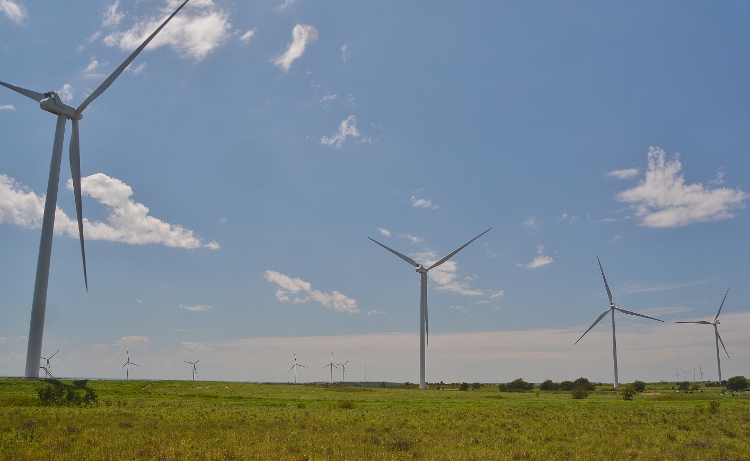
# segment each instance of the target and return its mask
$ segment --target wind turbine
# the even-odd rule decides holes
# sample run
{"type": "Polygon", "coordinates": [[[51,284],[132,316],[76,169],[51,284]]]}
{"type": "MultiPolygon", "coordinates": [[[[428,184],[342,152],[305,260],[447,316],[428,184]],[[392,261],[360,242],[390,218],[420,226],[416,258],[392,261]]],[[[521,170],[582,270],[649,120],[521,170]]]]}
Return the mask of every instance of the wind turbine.
{"type": "Polygon", "coordinates": [[[44,370],[45,370],[46,376],[50,378],[54,378],[51,371],[50,361],[59,351],[58,349],[57,351],[47,358],[44,357],[40,357],[46,361],[46,366],[41,366],[40,368],[44,370]]]}
{"type": "Polygon", "coordinates": [[[294,354],[294,364],[287,372],[287,373],[293,369],[294,369],[295,373],[295,384],[297,384],[297,369],[300,367],[309,368],[299,363],[298,363],[296,358],[296,354],[294,354]]]}
{"type": "Polygon", "coordinates": [[[721,376],[720,358],[719,343],[721,342],[722,347],[723,347],[728,358],[729,356],[725,346],[718,332],[718,328],[717,327],[720,322],[718,319],[725,300],[728,294],[728,289],[725,295],[716,314],[713,322],[707,321],[688,321],[674,322],[679,323],[702,324],[713,325],[715,333],[716,351],[718,374],[718,382],[720,385],[722,381],[721,376]]]}
{"type": "Polygon", "coordinates": [[[194,362],[192,362],[184,360],[182,361],[184,362],[192,365],[193,369],[193,382],[195,379],[195,375],[197,374],[197,370],[196,366],[197,364],[204,356],[202,355],[199,359],[194,362]]]}
{"type": "Polygon", "coordinates": [[[332,374],[333,368],[339,369],[338,368],[338,366],[333,364],[333,352],[331,355],[331,359],[330,364],[323,367],[321,368],[329,368],[330,366],[330,375],[331,373],[330,380],[331,385],[332,383],[332,374]]]}
{"type": "Polygon", "coordinates": [[[617,388],[619,383],[618,380],[618,372],[616,346],[615,323],[614,311],[618,311],[630,315],[647,318],[653,320],[664,322],[663,320],[658,319],[622,309],[616,306],[613,300],[611,292],[598,257],[597,258],[610,304],[610,308],[600,315],[597,319],[574,344],[576,344],[601,320],[609,313],[611,313],[612,325],[612,338],[613,350],[614,372],[614,387],[617,388]]]}
{"type": "Polygon", "coordinates": [[[416,268],[416,272],[420,273],[420,284],[421,288],[420,301],[420,312],[419,316],[420,320],[420,389],[425,389],[425,353],[428,340],[428,317],[427,294],[427,275],[428,271],[444,263],[465,247],[492,229],[490,228],[480,234],[433,264],[426,268],[421,264],[419,264],[412,259],[368,237],[372,241],[399,257],[416,268]]]}
{"type": "Polygon", "coordinates": [[[127,360],[125,364],[121,367],[121,369],[126,367],[127,365],[126,372],[126,380],[129,380],[129,365],[132,365],[140,367],[141,366],[131,361],[129,357],[129,352],[130,351],[126,350],[127,360]]]}
{"type": "Polygon", "coordinates": [[[337,364],[340,368],[341,366],[342,374],[342,383],[345,382],[345,378],[346,364],[347,364],[349,360],[348,360],[342,364],[337,364]]]}
{"type": "Polygon", "coordinates": [[[143,43],[130,54],[127,59],[76,108],[64,104],[55,92],[40,93],[2,82],[0,84],[38,102],[42,109],[57,115],[57,121],[53,146],[42,225],[32,306],[25,372],[26,378],[39,379],[39,369],[36,357],[40,357],[41,353],[51,253],[60,169],[64,138],[65,127],[68,119],[72,121],[72,131],[69,149],[70,164],[73,184],[85,285],[88,291],[84,243],[81,192],[80,152],[78,123],[83,117],[83,111],[110,86],[148,44],[184,6],[190,0],[185,0],[143,43]]]}

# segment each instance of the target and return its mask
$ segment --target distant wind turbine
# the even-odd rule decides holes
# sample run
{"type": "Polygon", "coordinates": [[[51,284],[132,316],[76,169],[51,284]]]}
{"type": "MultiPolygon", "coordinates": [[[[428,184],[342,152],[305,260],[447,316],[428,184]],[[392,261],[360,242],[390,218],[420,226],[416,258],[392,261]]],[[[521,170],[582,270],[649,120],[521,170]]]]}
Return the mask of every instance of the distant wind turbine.
{"type": "Polygon", "coordinates": [[[61,162],[65,128],[67,120],[72,120],[72,131],[69,149],[69,153],[77,216],[85,285],[88,291],[83,228],[81,188],[80,154],[78,121],[83,118],[83,111],[110,86],[148,44],[189,0],[185,0],[117,69],[76,108],[64,104],[55,92],[40,93],[2,82],[0,84],[38,102],[42,109],[57,115],[57,121],[44,210],[32,306],[25,372],[26,378],[38,379],[39,373],[37,358],[41,354],[52,243],[61,162]]]}
{"type": "Polygon", "coordinates": [[[330,364],[323,367],[322,368],[328,368],[330,367],[330,382],[332,385],[332,374],[333,368],[339,369],[338,368],[338,366],[333,363],[333,352],[331,355],[331,359],[330,364]]]}
{"type": "Polygon", "coordinates": [[[349,360],[348,360],[342,364],[337,364],[340,368],[341,366],[342,374],[342,383],[345,382],[345,376],[346,368],[346,364],[348,364],[349,360]]]}
{"type": "Polygon", "coordinates": [[[59,351],[58,349],[55,353],[54,353],[49,357],[48,358],[42,357],[40,358],[46,361],[46,366],[45,366],[39,367],[44,370],[46,374],[46,377],[50,378],[54,378],[53,374],[52,376],[50,361],[59,351]]]}
{"type": "Polygon", "coordinates": [[[141,366],[131,361],[129,357],[129,351],[126,350],[127,360],[125,364],[121,367],[121,369],[127,367],[126,370],[126,380],[129,380],[129,366],[132,365],[140,367],[141,366]]]}
{"type": "Polygon", "coordinates": [[[399,257],[416,268],[416,272],[420,273],[420,284],[421,288],[420,303],[420,389],[426,389],[425,378],[425,353],[428,340],[428,315],[427,292],[427,275],[428,271],[444,263],[465,247],[489,231],[491,227],[433,264],[426,268],[423,265],[416,262],[411,258],[400,253],[368,237],[372,241],[399,257]]]}
{"type": "Polygon", "coordinates": [[[297,370],[299,367],[308,368],[308,367],[298,363],[296,358],[296,354],[294,354],[294,364],[287,372],[287,373],[293,369],[294,369],[295,380],[295,384],[297,384],[297,370]]]}
{"type": "Polygon", "coordinates": [[[193,372],[192,377],[193,375],[193,381],[195,380],[195,376],[197,373],[197,366],[196,368],[197,363],[205,356],[202,355],[199,359],[194,362],[192,362],[184,360],[182,361],[184,362],[192,365],[193,372]]]}
{"type": "Polygon", "coordinates": [[[611,292],[598,257],[597,258],[609,300],[610,308],[600,315],[597,319],[574,344],[576,344],[601,320],[609,313],[611,313],[612,329],[613,358],[614,364],[614,387],[617,388],[619,384],[618,379],[617,354],[616,349],[615,321],[614,312],[617,311],[630,315],[647,318],[653,320],[664,322],[664,321],[658,319],[622,309],[615,306],[611,292]]]}
{"type": "Polygon", "coordinates": [[[725,295],[716,314],[713,322],[707,321],[688,321],[674,322],[679,323],[702,324],[713,325],[715,333],[716,349],[717,364],[718,372],[718,382],[720,385],[722,381],[721,376],[720,358],[719,343],[721,342],[722,347],[723,347],[728,358],[729,356],[725,346],[718,332],[718,328],[717,327],[720,322],[718,318],[729,291],[728,289],[725,295]]]}

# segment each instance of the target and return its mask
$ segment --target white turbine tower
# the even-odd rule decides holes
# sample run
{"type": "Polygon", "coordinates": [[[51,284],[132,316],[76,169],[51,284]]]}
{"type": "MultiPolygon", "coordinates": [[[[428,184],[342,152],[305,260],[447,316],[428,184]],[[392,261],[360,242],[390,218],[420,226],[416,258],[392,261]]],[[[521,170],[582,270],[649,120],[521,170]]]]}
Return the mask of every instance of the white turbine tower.
{"type": "Polygon", "coordinates": [[[189,0],[185,0],[120,66],[76,108],[64,104],[55,92],[40,93],[2,82],[0,84],[38,102],[42,109],[57,115],[57,120],[42,225],[32,306],[25,373],[25,377],[36,379],[40,376],[37,360],[41,353],[51,253],[59,178],[66,122],[72,120],[72,131],[69,149],[70,164],[73,184],[85,285],[87,290],[87,277],[84,244],[81,191],[80,153],[78,121],[83,118],[83,111],[98,97],[102,94],[149,43],[189,0]]]}
{"type": "Polygon", "coordinates": [[[619,384],[618,379],[618,373],[615,328],[615,321],[614,312],[617,311],[630,315],[647,318],[653,320],[663,322],[665,321],[622,309],[615,306],[610,289],[606,280],[599,258],[597,256],[597,259],[604,282],[610,305],[609,309],[602,313],[599,317],[574,344],[576,344],[601,320],[609,313],[611,313],[612,329],[613,358],[614,366],[614,387],[617,388],[619,384]]]}
{"type": "Polygon", "coordinates": [[[205,356],[202,355],[199,359],[194,362],[192,362],[184,360],[182,361],[184,362],[192,365],[193,371],[192,379],[195,380],[195,376],[197,373],[197,366],[196,368],[197,363],[205,356]]]}
{"type": "Polygon", "coordinates": [[[129,380],[129,366],[132,365],[140,367],[141,366],[131,361],[129,357],[129,352],[130,351],[126,350],[127,360],[125,364],[121,367],[121,369],[127,367],[126,370],[126,380],[129,380]]]}
{"type": "Polygon", "coordinates": [[[340,368],[341,366],[342,374],[342,383],[346,382],[345,381],[346,364],[348,364],[349,360],[348,360],[342,364],[337,364],[340,368]]]}
{"type": "Polygon", "coordinates": [[[334,368],[338,369],[338,366],[333,363],[333,352],[331,355],[331,359],[330,364],[323,367],[321,368],[329,368],[330,366],[330,382],[332,385],[332,374],[333,368],[334,368]]]}
{"type": "Polygon", "coordinates": [[[297,369],[300,367],[307,368],[309,368],[304,365],[298,363],[296,358],[296,354],[294,354],[294,364],[287,372],[287,373],[293,369],[294,369],[295,380],[295,384],[297,384],[297,369]]]}
{"type": "Polygon", "coordinates": [[[416,272],[420,273],[420,285],[421,289],[420,300],[420,312],[419,316],[420,320],[420,389],[426,389],[425,378],[425,353],[428,340],[428,315],[427,292],[427,275],[428,271],[444,263],[465,247],[492,229],[490,228],[480,234],[433,264],[426,268],[421,264],[419,264],[412,259],[368,237],[372,241],[399,257],[416,268],[416,272]]]}
{"type": "Polygon", "coordinates": [[[720,322],[718,318],[729,291],[728,289],[725,295],[716,314],[713,322],[707,321],[694,321],[690,322],[688,321],[674,322],[677,323],[704,324],[711,325],[714,327],[715,335],[716,347],[716,351],[718,374],[718,382],[720,385],[722,381],[721,376],[720,357],[719,342],[722,345],[728,358],[729,356],[725,346],[718,332],[718,328],[717,327],[720,322]]]}
{"type": "Polygon", "coordinates": [[[46,377],[50,378],[54,378],[53,373],[52,375],[50,361],[59,351],[58,349],[57,351],[47,358],[43,357],[40,358],[46,361],[46,366],[41,366],[40,368],[44,370],[46,374],[46,377]]]}

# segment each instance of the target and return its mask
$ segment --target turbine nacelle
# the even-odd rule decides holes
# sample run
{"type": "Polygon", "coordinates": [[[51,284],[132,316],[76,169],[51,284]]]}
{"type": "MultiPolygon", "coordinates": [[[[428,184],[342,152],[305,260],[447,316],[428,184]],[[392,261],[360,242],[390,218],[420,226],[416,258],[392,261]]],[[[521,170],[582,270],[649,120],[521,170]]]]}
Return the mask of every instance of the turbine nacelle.
{"type": "Polygon", "coordinates": [[[424,266],[420,264],[417,266],[416,267],[416,272],[426,274],[428,271],[428,269],[424,268],[424,266]]]}
{"type": "Polygon", "coordinates": [[[74,108],[63,103],[59,97],[55,92],[51,91],[43,95],[47,97],[39,101],[41,109],[56,115],[63,115],[69,119],[74,120],[81,120],[83,116],[74,108]]]}

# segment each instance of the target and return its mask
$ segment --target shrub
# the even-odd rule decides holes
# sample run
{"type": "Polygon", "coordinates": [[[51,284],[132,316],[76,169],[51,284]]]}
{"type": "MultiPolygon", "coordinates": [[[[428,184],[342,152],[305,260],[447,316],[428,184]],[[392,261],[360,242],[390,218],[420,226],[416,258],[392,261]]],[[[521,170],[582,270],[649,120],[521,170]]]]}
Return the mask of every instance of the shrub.
{"type": "Polygon", "coordinates": [[[717,414],[719,412],[720,402],[716,400],[713,400],[709,401],[709,412],[713,414],[717,414]]]}
{"type": "Polygon", "coordinates": [[[577,379],[573,382],[574,386],[573,385],[574,389],[577,388],[583,388],[588,391],[593,391],[595,390],[595,386],[592,382],[591,384],[588,379],[582,377],[577,379]]]}
{"type": "Polygon", "coordinates": [[[729,378],[726,382],[726,389],[733,391],[739,391],[744,390],[748,388],[748,380],[743,376],[734,376],[736,377],[729,378]]]}
{"type": "Polygon", "coordinates": [[[469,384],[465,382],[463,382],[462,384],[461,382],[460,389],[462,391],[468,391],[469,387],[469,384]]]}
{"type": "Polygon", "coordinates": [[[632,400],[634,396],[637,392],[635,386],[631,384],[625,387],[622,392],[623,398],[623,399],[628,401],[632,400]]]}
{"type": "Polygon", "coordinates": [[[641,393],[645,391],[646,387],[646,383],[642,381],[638,380],[635,380],[631,385],[636,393],[641,393]]]}
{"type": "Polygon", "coordinates": [[[95,404],[98,398],[94,390],[83,385],[71,386],[56,382],[54,386],[49,384],[39,389],[37,393],[42,405],[49,406],[87,406],[95,404]]]}
{"type": "Polygon", "coordinates": [[[678,386],[678,390],[683,391],[688,391],[690,387],[690,383],[686,381],[682,382],[680,382],[678,386]]]}
{"type": "Polygon", "coordinates": [[[573,390],[575,386],[573,382],[574,381],[565,380],[567,381],[562,381],[559,386],[560,386],[559,389],[563,391],[569,391],[573,390]]]}
{"type": "Polygon", "coordinates": [[[531,390],[534,388],[534,384],[525,382],[521,377],[515,380],[508,383],[498,385],[501,392],[526,392],[531,390]]]}
{"type": "Polygon", "coordinates": [[[561,385],[558,383],[553,382],[551,379],[547,379],[542,383],[540,384],[539,389],[545,391],[555,391],[560,390],[561,385]]]}
{"type": "Polygon", "coordinates": [[[572,392],[571,394],[574,399],[583,399],[587,398],[589,394],[588,390],[582,387],[575,387],[572,392]]]}
{"type": "Polygon", "coordinates": [[[472,383],[471,386],[472,390],[477,390],[481,389],[482,386],[481,383],[472,383]]]}

